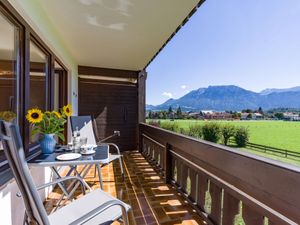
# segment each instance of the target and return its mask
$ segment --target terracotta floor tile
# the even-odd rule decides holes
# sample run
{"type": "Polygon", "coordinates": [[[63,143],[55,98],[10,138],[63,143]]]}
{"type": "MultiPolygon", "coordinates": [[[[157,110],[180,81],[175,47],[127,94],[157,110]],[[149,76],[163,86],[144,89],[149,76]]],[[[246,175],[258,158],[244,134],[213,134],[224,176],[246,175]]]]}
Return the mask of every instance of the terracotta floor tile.
{"type": "MultiPolygon", "coordinates": [[[[205,224],[199,215],[195,213],[190,205],[188,205],[184,198],[171,186],[165,184],[161,176],[154,167],[153,167],[145,160],[141,154],[136,151],[124,153],[124,163],[125,181],[123,181],[120,168],[117,161],[105,166],[101,170],[102,176],[104,183],[104,190],[114,196],[131,205],[132,210],[129,214],[129,219],[130,225],[158,225],[156,224],[171,225],[179,224],[186,225],[200,225],[205,224]]],[[[57,187],[45,202],[46,212],[50,212],[56,204],[59,198],[61,193],[57,187]]],[[[100,187],[98,176],[94,176],[94,168],[92,168],[89,173],[86,180],[93,190],[100,187]]],[[[76,190],[76,194],[81,197],[80,190],[76,190]]],[[[113,225],[119,225],[120,223],[114,221],[113,225]]]]}

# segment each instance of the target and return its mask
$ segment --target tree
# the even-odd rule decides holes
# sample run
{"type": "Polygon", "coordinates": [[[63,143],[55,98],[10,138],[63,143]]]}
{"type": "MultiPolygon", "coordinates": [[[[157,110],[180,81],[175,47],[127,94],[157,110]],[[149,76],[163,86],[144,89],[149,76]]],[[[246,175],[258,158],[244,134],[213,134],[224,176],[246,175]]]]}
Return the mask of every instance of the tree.
{"type": "Polygon", "coordinates": [[[151,109],[148,114],[148,118],[151,119],[153,118],[153,115],[151,109]]]}
{"type": "Polygon", "coordinates": [[[278,112],[274,114],[275,117],[280,120],[284,119],[284,114],[280,112],[278,112]]]}
{"type": "Polygon", "coordinates": [[[223,138],[223,141],[224,145],[227,145],[230,138],[234,136],[235,134],[236,129],[235,126],[234,126],[231,124],[227,124],[223,125],[223,126],[221,130],[221,134],[223,138]]]}
{"type": "Polygon", "coordinates": [[[167,112],[166,111],[162,111],[163,119],[167,119],[167,112]]]}
{"type": "Polygon", "coordinates": [[[241,113],[250,113],[254,112],[250,109],[246,109],[241,111],[243,112],[241,113]]]}
{"type": "Polygon", "coordinates": [[[234,138],[235,136],[235,141],[238,147],[246,147],[247,143],[249,139],[249,133],[248,128],[244,127],[240,127],[236,129],[235,135],[234,138]]]}
{"type": "Polygon", "coordinates": [[[182,111],[180,106],[177,108],[176,115],[178,119],[182,119],[182,111]]]}
{"type": "Polygon", "coordinates": [[[263,115],[264,115],[264,111],[263,111],[262,107],[259,107],[258,112],[259,113],[263,115]]]}
{"type": "Polygon", "coordinates": [[[241,113],[235,112],[232,113],[232,118],[235,119],[240,119],[241,117],[241,113]]]}
{"type": "Polygon", "coordinates": [[[173,119],[173,110],[171,106],[170,106],[167,113],[169,119],[173,119]]]}
{"type": "Polygon", "coordinates": [[[221,132],[220,125],[218,123],[212,122],[207,122],[202,128],[202,133],[203,139],[208,141],[217,143],[219,141],[220,137],[220,130],[221,132]]]}

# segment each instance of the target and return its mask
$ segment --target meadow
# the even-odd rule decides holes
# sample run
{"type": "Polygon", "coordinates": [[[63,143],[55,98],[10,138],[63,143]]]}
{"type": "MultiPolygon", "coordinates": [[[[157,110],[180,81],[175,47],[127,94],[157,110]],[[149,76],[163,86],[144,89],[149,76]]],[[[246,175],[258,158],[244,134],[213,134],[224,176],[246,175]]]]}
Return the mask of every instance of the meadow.
{"type": "MultiPolygon", "coordinates": [[[[214,121],[222,124],[232,124],[238,126],[243,126],[248,128],[250,135],[249,142],[273,147],[285,149],[287,150],[300,152],[300,122],[278,121],[271,121],[262,120],[258,121],[214,121]]],[[[199,124],[203,124],[208,121],[196,120],[176,120],[172,123],[177,123],[181,128],[188,129],[190,125],[198,123],[199,124]]],[[[165,121],[171,121],[169,120],[161,120],[162,124],[165,121]]]]}

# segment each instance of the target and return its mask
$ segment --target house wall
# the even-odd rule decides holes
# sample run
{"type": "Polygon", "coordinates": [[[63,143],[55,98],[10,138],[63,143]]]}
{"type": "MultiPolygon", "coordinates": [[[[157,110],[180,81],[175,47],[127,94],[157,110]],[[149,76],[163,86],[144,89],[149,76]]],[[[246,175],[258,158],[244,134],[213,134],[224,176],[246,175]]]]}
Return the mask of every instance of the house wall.
{"type": "MultiPolygon", "coordinates": [[[[55,30],[53,26],[45,15],[44,11],[37,0],[7,0],[18,12],[35,31],[40,37],[56,55],[59,59],[68,69],[68,89],[69,103],[71,103],[73,107],[74,113],[76,115],[78,111],[78,102],[77,98],[78,94],[78,74],[77,63],[76,63],[66,47],[63,41],[55,30]]],[[[0,187],[0,225],[21,225],[24,214],[24,206],[21,198],[16,197],[16,193],[18,192],[18,187],[13,179],[5,185],[0,187]]],[[[49,168],[42,169],[38,168],[31,168],[31,170],[35,183],[39,184],[47,182],[51,179],[51,173],[49,168]]],[[[40,193],[42,199],[51,191],[46,189],[40,193]]]]}

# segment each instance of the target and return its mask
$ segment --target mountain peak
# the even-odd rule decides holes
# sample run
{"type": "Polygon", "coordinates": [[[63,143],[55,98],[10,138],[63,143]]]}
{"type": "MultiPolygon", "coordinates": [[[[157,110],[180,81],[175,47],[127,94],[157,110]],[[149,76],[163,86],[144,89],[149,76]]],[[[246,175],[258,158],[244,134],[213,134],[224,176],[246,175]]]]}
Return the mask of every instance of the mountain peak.
{"type": "Polygon", "coordinates": [[[264,90],[259,93],[262,95],[266,95],[274,93],[292,92],[296,92],[300,91],[300,86],[297,86],[295,87],[283,89],[269,88],[264,90]]]}
{"type": "Polygon", "coordinates": [[[180,106],[182,110],[195,111],[206,109],[221,111],[231,110],[234,111],[240,111],[243,109],[258,109],[260,106],[264,109],[277,108],[281,107],[288,108],[300,108],[300,87],[296,87],[288,89],[268,89],[260,93],[258,93],[244,89],[235,85],[219,85],[215,86],[209,86],[206,88],[201,88],[194,90],[190,92],[178,99],[169,99],[164,103],[155,107],[155,110],[167,110],[170,106],[176,108],[180,106]]]}

